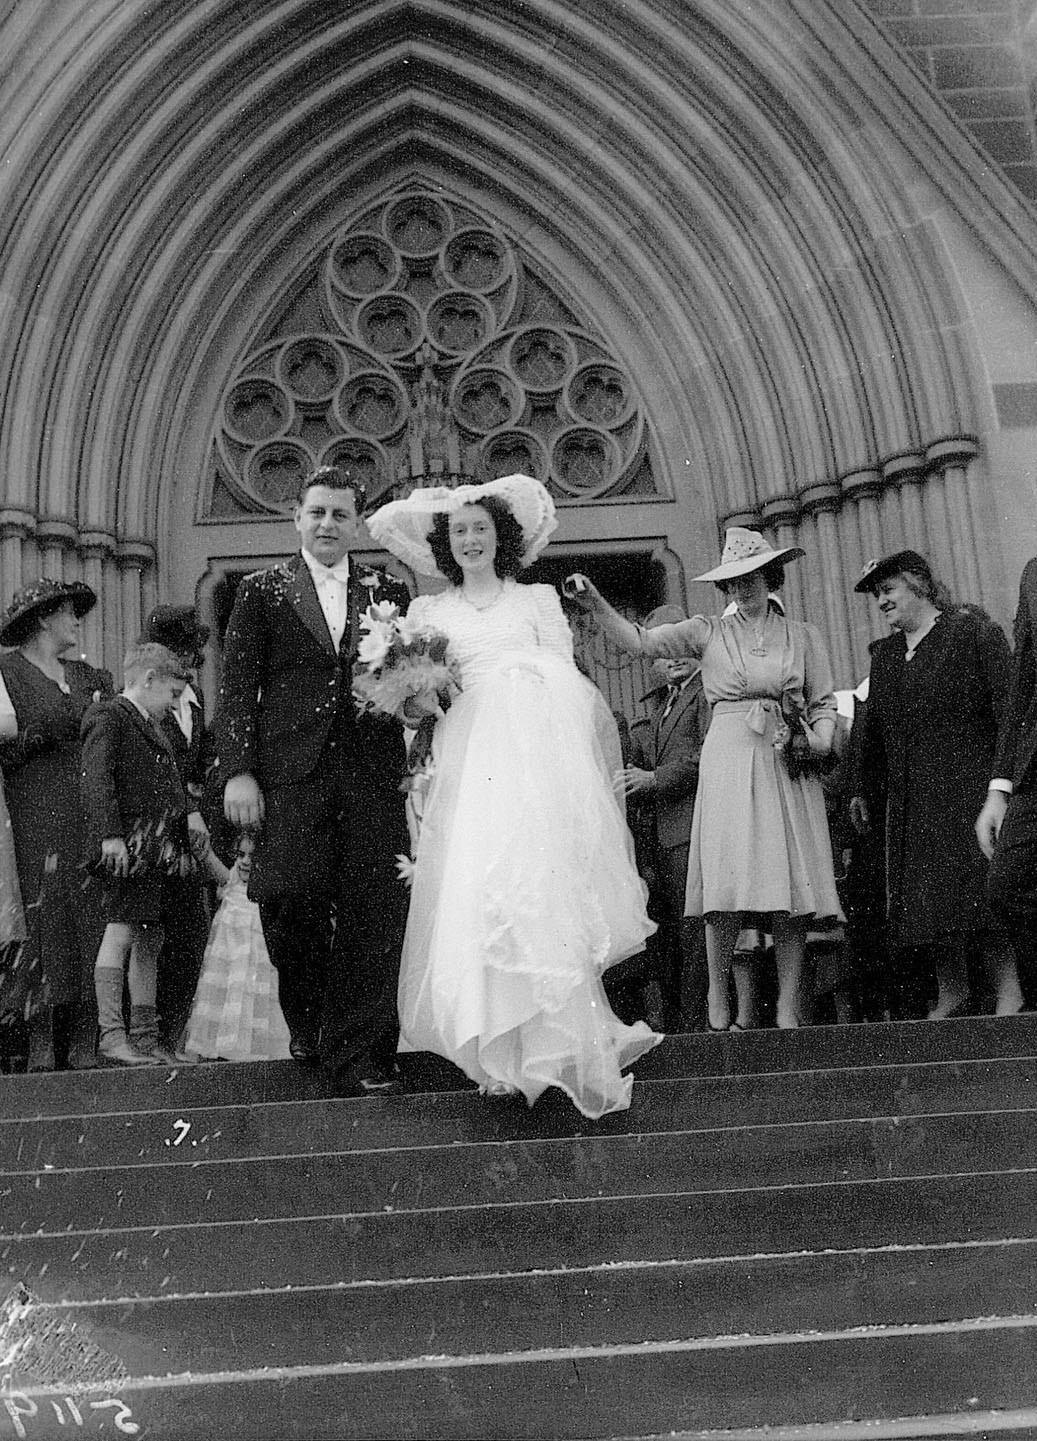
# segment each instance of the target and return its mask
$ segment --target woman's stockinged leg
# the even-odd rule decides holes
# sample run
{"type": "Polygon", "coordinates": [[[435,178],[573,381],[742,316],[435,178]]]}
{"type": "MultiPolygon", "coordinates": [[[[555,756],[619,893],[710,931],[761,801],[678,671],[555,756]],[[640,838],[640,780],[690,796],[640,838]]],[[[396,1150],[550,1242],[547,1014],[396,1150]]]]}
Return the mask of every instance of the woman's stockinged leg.
{"type": "Polygon", "coordinates": [[[733,953],[741,926],[740,914],[714,914],[706,923],[706,948],[709,977],[708,998],[709,1024],[713,1030],[727,1030],[731,1022],[730,994],[729,987],[733,953]]]}
{"type": "Polygon", "coordinates": [[[938,993],[936,1005],[928,1014],[928,1020],[941,1019],[966,1012],[969,1004],[969,988],[967,968],[967,947],[965,942],[953,939],[937,949],[935,964],[938,993]]]}
{"type": "Polygon", "coordinates": [[[1024,1005],[1022,992],[1018,976],[1016,954],[1011,942],[1000,936],[988,937],[983,944],[983,957],[990,983],[995,993],[995,1015],[1010,1015],[1020,1013],[1024,1005]]]}
{"type": "Polygon", "coordinates": [[[759,1025],[759,980],[756,961],[742,959],[743,953],[737,953],[732,966],[737,1002],[737,1025],[743,1030],[755,1028],[759,1025]]]}
{"type": "Polygon", "coordinates": [[[801,1009],[800,998],[806,939],[807,921],[803,918],[775,915],[773,922],[773,936],[779,987],[776,1016],[777,1026],[784,1029],[798,1028],[801,1023],[801,1009]]]}

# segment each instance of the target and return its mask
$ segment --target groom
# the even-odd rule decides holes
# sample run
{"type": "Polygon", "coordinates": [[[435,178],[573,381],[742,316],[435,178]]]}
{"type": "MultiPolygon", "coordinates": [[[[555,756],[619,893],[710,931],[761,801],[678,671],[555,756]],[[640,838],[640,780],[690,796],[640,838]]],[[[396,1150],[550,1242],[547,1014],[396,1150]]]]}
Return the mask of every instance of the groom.
{"type": "Polygon", "coordinates": [[[347,551],[358,535],[363,494],[359,483],[338,467],[322,467],[304,480],[293,515],[302,551],[283,564],[245,576],[238,590],[224,643],[222,682],[215,724],[227,819],[234,828],[259,830],[248,895],[258,902],[268,951],[279,976],[280,1003],[291,1035],[291,1053],[299,1062],[320,1063],[348,1093],[383,1093],[399,1088],[394,1075],[397,975],[407,895],[395,872],[395,854],[409,849],[401,789],[406,754],[399,725],[388,717],[358,714],[350,688],[359,617],[373,600],[408,605],[408,594],[400,582],[351,562],[347,551]]]}

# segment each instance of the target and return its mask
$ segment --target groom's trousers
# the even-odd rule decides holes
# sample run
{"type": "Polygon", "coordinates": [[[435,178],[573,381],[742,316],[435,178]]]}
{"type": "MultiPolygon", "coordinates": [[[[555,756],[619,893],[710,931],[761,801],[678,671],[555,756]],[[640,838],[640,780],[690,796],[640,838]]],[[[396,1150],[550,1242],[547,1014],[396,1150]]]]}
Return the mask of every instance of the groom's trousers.
{"type": "Polygon", "coordinates": [[[363,1064],[369,1055],[382,1064],[392,1059],[397,1033],[396,993],[407,897],[396,871],[395,855],[409,848],[403,801],[392,776],[332,747],[315,776],[265,792],[266,814],[256,851],[254,879],[268,952],[278,974],[281,1007],[293,1038],[319,1046],[321,1065],[331,1073],[341,1073],[363,1064]]]}

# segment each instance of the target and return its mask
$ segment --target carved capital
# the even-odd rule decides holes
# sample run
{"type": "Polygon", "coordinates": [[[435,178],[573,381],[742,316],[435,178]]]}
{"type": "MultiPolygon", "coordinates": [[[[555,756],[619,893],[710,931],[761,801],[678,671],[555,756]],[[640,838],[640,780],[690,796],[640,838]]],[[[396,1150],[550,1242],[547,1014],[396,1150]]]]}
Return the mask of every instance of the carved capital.
{"type": "Polygon", "coordinates": [[[943,438],[931,443],[925,449],[925,465],[928,470],[944,469],[950,467],[964,467],[980,452],[977,440],[970,436],[943,438]]]}
{"type": "Polygon", "coordinates": [[[36,527],[36,538],[40,544],[65,548],[73,548],[78,540],[78,531],[74,522],[65,517],[46,516],[38,519],[36,527]]]}
{"type": "Polygon", "coordinates": [[[117,542],[114,534],[101,530],[88,530],[80,532],[78,549],[83,558],[104,558],[115,553],[117,546],[117,542]]]}
{"type": "Polygon", "coordinates": [[[842,501],[842,493],[838,482],[823,480],[806,487],[798,496],[799,504],[805,514],[815,514],[822,511],[838,511],[842,501]]]}
{"type": "Polygon", "coordinates": [[[739,526],[758,530],[762,524],[760,510],[752,510],[736,511],[722,517],[720,521],[722,531],[732,526],[739,526]]]}
{"type": "Polygon", "coordinates": [[[887,458],[882,464],[882,479],[887,484],[899,484],[919,479],[925,463],[923,455],[918,452],[904,452],[887,458]]]}
{"type": "Polygon", "coordinates": [[[13,536],[22,539],[35,533],[37,523],[35,515],[29,511],[14,507],[0,509],[0,538],[8,538],[13,536]]]}
{"type": "Polygon", "coordinates": [[[840,477],[839,486],[844,499],[856,501],[879,493],[883,485],[883,476],[880,470],[874,467],[868,467],[850,472],[840,477]]]}
{"type": "Polygon", "coordinates": [[[802,496],[788,494],[783,496],[772,497],[765,501],[760,509],[760,524],[775,530],[783,526],[796,526],[801,516],[802,496]]]}
{"type": "Polygon", "coordinates": [[[150,542],[139,539],[124,539],[117,544],[116,557],[117,563],[121,569],[136,569],[143,572],[155,564],[155,548],[150,542]]]}

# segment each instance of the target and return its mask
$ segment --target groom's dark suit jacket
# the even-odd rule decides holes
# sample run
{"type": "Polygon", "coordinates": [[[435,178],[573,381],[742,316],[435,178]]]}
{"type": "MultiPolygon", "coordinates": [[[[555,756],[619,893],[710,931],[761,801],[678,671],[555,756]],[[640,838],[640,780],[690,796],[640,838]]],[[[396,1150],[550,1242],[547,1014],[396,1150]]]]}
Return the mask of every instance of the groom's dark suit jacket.
{"type": "MultiPolygon", "coordinates": [[[[359,617],[372,601],[392,600],[404,611],[410,599],[406,588],[390,576],[351,563],[348,620],[338,651],[334,648],[309,569],[300,553],[283,564],[253,573],[241,582],[225,637],[221,686],[215,724],[222,783],[243,772],[253,774],[263,791],[320,778],[332,732],[345,744],[357,781],[358,822],[368,828],[372,851],[384,843],[396,846],[402,801],[398,790],[405,768],[405,750],[400,724],[387,717],[357,714],[351,688],[359,617]]],[[[286,873],[313,862],[312,856],[282,856],[270,860],[286,873]]]]}

